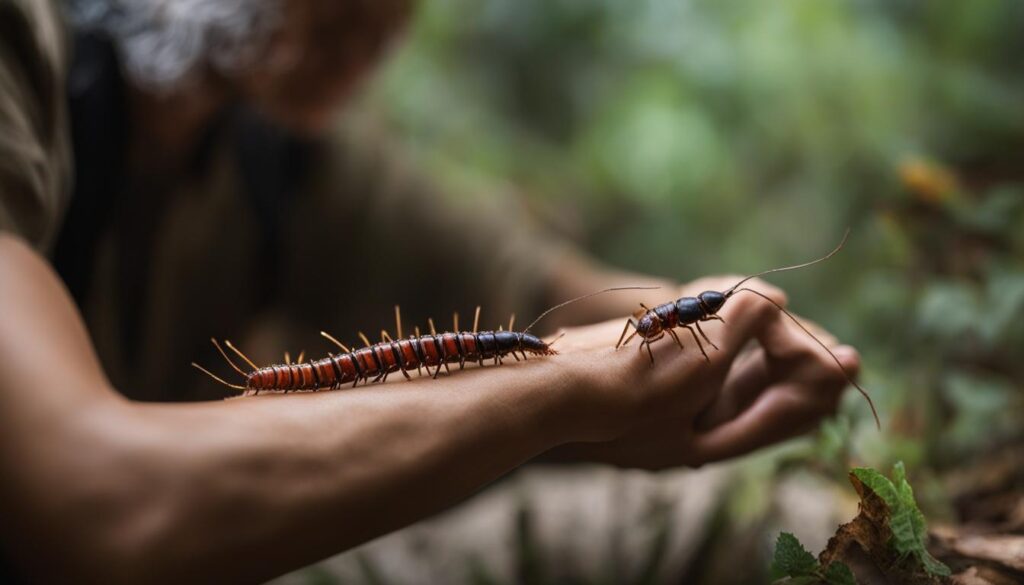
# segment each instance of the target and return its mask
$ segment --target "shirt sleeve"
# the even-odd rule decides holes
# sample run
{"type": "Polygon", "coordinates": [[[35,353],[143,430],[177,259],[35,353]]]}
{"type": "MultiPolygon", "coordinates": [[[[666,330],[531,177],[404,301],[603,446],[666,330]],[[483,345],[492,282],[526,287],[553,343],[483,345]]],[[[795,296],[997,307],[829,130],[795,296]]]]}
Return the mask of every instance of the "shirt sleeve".
{"type": "Polygon", "coordinates": [[[64,79],[66,64],[64,26],[54,6],[48,2],[31,2],[27,0],[0,0],[0,229],[17,233],[43,254],[48,252],[53,243],[69,193],[70,164],[64,79]]]}
{"type": "MultiPolygon", "coordinates": [[[[293,230],[299,247],[291,250],[291,259],[326,258],[320,263],[298,260],[292,264],[306,268],[285,278],[290,282],[313,279],[318,285],[300,288],[303,298],[288,301],[294,309],[335,306],[357,289],[359,306],[374,306],[376,322],[390,313],[390,304],[399,303],[410,322],[424,323],[427,316],[434,316],[440,328],[450,329],[452,311],[461,311],[463,328],[471,328],[473,306],[484,306],[480,329],[497,329],[514,311],[519,317],[519,330],[551,301],[551,276],[572,248],[537,225],[521,199],[509,193],[468,193],[442,189],[410,160],[387,132],[352,113],[346,118],[315,165],[312,203],[296,211],[293,230]]],[[[309,316],[310,321],[333,322],[321,312],[309,316]]],[[[347,317],[338,312],[338,321],[351,322],[347,317]]],[[[358,314],[351,321],[361,324],[358,314]]]]}

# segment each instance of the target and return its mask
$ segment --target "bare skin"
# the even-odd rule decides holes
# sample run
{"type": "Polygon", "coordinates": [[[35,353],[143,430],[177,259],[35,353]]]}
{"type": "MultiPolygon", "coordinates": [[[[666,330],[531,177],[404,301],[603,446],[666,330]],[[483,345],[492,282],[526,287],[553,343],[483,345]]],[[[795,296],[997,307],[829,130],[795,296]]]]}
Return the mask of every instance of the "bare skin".
{"type": "MultiPolygon", "coordinates": [[[[4,519],[3,544],[24,573],[38,580],[80,580],[112,582],[256,581],[277,575],[420,519],[457,502],[518,465],[545,452],[647,468],[701,464],[746,452],[809,428],[834,409],[845,380],[817,347],[787,326],[774,308],[752,296],[733,298],[720,313],[728,324],[709,323],[705,330],[722,350],[712,353],[710,365],[695,351],[682,352],[672,343],[655,344],[656,368],[633,348],[613,350],[622,320],[565,331],[558,356],[470,371],[437,380],[422,379],[327,393],[261,397],[213,403],[157,404],[128,402],[109,384],[98,363],[83,324],[65,290],[46,262],[15,237],[0,233],[0,294],[5,314],[0,323],[0,514],[4,519]],[[762,345],[739,361],[740,351],[753,339],[762,345]]],[[[856,369],[856,353],[846,348],[836,348],[848,368],[856,369]]],[[[782,303],[785,295],[761,281],[754,285],[782,303]]],[[[704,281],[697,287],[715,287],[719,281],[704,281]]]]}
{"type": "MultiPolygon", "coordinates": [[[[611,272],[580,256],[566,258],[552,288],[552,303],[609,286],[655,284],[663,290],[601,296],[552,316],[566,323],[616,318],[603,324],[566,330],[557,356],[445,376],[315,394],[265,396],[214,403],[156,404],[127,401],[107,380],[74,304],[46,261],[13,235],[0,233],[0,543],[7,559],[33,581],[170,582],[262,581],[411,523],[464,499],[497,477],[539,455],[609,462],[628,467],[659,468],[701,464],[744,453],[807,429],[833,410],[846,381],[822,351],[767,304],[750,295],[733,298],[720,313],[728,324],[710,323],[704,329],[720,348],[707,364],[693,347],[682,353],[671,341],[655,344],[656,368],[633,347],[613,351],[623,320],[641,301],[653,305],[677,296],[730,286],[736,278],[701,281],[687,289],[650,277],[611,272]],[[750,341],[761,345],[741,354],[750,341]]],[[[350,18],[346,4],[288,0],[284,24],[254,70],[230,79],[208,70],[182,92],[154,95],[136,87],[131,94],[131,173],[172,177],[185,166],[202,132],[228,103],[244,100],[291,129],[317,134],[370,70],[402,24],[401,10],[375,28],[350,18]]],[[[857,367],[855,351],[835,348],[849,370],[857,367]]],[[[761,281],[751,284],[783,303],[783,293],[761,281]]]]}

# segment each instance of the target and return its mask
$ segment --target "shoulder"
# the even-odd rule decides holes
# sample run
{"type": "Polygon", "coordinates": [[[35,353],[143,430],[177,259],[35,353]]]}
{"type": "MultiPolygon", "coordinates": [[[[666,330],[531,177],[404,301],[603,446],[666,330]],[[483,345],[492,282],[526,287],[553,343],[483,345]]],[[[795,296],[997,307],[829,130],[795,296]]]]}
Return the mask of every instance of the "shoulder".
{"type": "Polygon", "coordinates": [[[44,250],[51,246],[69,185],[70,168],[64,79],[68,64],[68,44],[66,28],[58,6],[46,0],[0,0],[0,229],[16,232],[38,249],[44,250]]]}

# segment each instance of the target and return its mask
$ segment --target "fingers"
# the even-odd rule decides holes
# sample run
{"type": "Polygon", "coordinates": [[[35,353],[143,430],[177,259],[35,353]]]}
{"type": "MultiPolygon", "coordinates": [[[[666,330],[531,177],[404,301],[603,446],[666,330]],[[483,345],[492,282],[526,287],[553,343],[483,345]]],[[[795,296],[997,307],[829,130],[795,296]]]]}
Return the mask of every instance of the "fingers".
{"type": "MultiPolygon", "coordinates": [[[[820,366],[815,369],[801,369],[797,375],[781,375],[773,369],[771,360],[765,352],[763,363],[753,363],[749,377],[736,379],[737,386],[731,389],[736,395],[732,400],[737,402],[754,397],[749,407],[730,420],[726,419],[729,400],[723,400],[723,405],[716,409],[714,404],[708,411],[708,423],[699,430],[694,442],[696,457],[703,463],[741,455],[756,449],[806,432],[814,428],[822,418],[834,415],[842,392],[847,385],[845,377],[827,373],[820,366]],[[716,415],[729,421],[705,430],[718,421],[711,418],[716,415]],[[761,381],[780,378],[759,388],[761,381]]],[[[839,346],[834,352],[845,367],[855,370],[859,359],[854,349],[848,346],[839,346]]]]}
{"type": "Polygon", "coordinates": [[[739,413],[746,409],[774,382],[776,377],[773,373],[763,348],[757,348],[740,355],[730,369],[720,392],[715,399],[695,420],[694,427],[699,431],[705,431],[735,418],[739,413]]]}
{"type": "Polygon", "coordinates": [[[771,324],[777,320],[780,306],[785,307],[788,299],[782,290],[755,278],[744,286],[764,295],[763,297],[744,291],[735,294],[727,300],[718,314],[724,321],[724,326],[719,323],[719,335],[724,340],[723,357],[730,363],[749,340],[759,336],[771,324]]]}
{"type": "Polygon", "coordinates": [[[751,320],[758,328],[755,334],[762,347],[744,354],[734,363],[718,396],[695,421],[695,430],[704,433],[702,447],[708,460],[738,455],[767,444],[793,436],[813,427],[821,417],[833,414],[848,380],[855,376],[859,367],[859,355],[851,346],[835,346],[835,338],[827,334],[820,344],[786,315],[772,307],[774,314],[762,320],[751,320]]]}
{"type": "Polygon", "coordinates": [[[753,405],[731,421],[697,435],[694,439],[694,452],[699,462],[710,462],[742,455],[761,447],[798,435],[814,427],[820,418],[834,411],[834,403],[809,399],[802,389],[791,384],[774,387],[756,400],[753,405]]]}

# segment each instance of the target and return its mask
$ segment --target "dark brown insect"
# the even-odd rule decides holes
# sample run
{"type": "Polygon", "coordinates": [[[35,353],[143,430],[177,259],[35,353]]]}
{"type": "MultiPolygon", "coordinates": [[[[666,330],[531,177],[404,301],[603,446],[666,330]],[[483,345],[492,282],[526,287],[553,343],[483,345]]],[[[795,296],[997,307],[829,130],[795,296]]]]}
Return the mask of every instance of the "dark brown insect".
{"type": "Polygon", "coordinates": [[[717,314],[729,298],[740,292],[749,292],[761,297],[775,306],[821,346],[833,359],[849,383],[855,387],[866,399],[879,429],[880,421],[872,400],[868,394],[849,374],[832,351],[802,323],[784,308],[758,290],[740,287],[751,279],[771,273],[803,268],[829,259],[843,248],[849,234],[848,229],[838,246],[826,255],[813,261],[791,266],[772,269],[746,277],[724,292],[705,291],[694,297],[685,297],[650,308],[642,304],[643,313],[627,320],[615,349],[628,344],[635,335],[641,338],[639,351],[646,347],[653,367],[654,357],[650,345],[669,333],[682,350],[683,344],[674,329],[678,327],[688,329],[705,359],[710,359],[701,342],[701,337],[716,350],[718,349],[699,326],[701,321],[722,320],[717,314]],[[635,330],[626,337],[630,327],[635,330]]]}
{"type": "Polygon", "coordinates": [[[524,360],[529,355],[551,355],[558,353],[548,344],[528,331],[553,310],[602,293],[619,290],[634,290],[654,287],[616,287],[577,297],[548,309],[523,331],[513,331],[514,314],[510,320],[507,331],[501,328],[497,331],[478,331],[480,308],[476,308],[473,331],[459,331],[458,314],[454,316],[454,332],[437,333],[431,318],[429,335],[420,335],[418,327],[414,335],[403,339],[399,307],[395,307],[398,340],[394,339],[385,331],[381,331],[382,341],[373,345],[363,333],[358,334],[367,346],[353,350],[323,331],[321,335],[338,345],[342,353],[302,364],[302,354],[295,364],[286,356],[286,363],[259,368],[229,341],[224,344],[253,369],[247,373],[235,364],[214,338],[210,340],[232,368],[245,378],[245,385],[230,384],[194,362],[194,366],[224,385],[254,394],[264,391],[285,391],[335,389],[349,383],[354,387],[360,382],[384,382],[391,373],[400,372],[410,380],[409,371],[435,368],[433,378],[437,377],[442,368],[449,372],[449,364],[458,363],[461,369],[468,362],[475,362],[482,366],[487,359],[499,365],[509,354],[518,361],[520,354],[524,360]]]}

